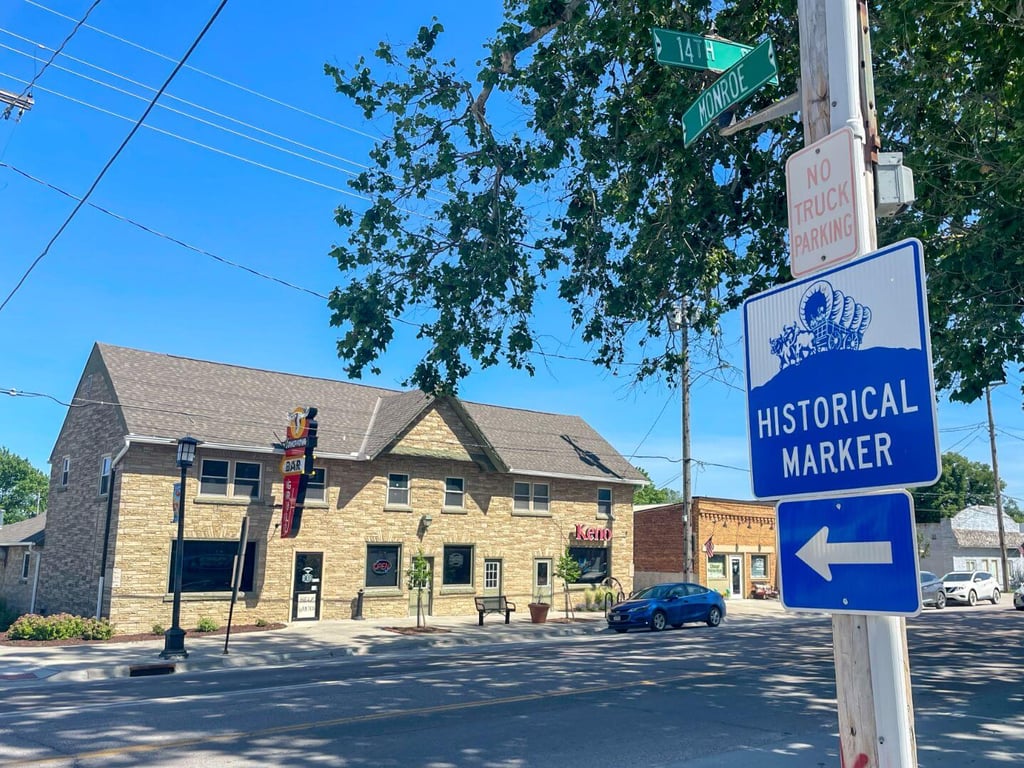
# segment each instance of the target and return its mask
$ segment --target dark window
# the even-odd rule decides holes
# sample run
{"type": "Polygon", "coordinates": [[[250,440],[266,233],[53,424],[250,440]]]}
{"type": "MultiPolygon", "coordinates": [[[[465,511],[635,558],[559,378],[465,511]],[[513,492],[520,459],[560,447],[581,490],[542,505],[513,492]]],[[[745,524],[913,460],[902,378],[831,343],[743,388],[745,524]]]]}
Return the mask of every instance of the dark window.
{"type": "Polygon", "coordinates": [[[404,474],[393,473],[389,474],[387,504],[398,506],[408,506],[410,502],[409,491],[409,474],[404,474]]]}
{"type": "Polygon", "coordinates": [[[444,552],[443,585],[472,585],[473,546],[444,546],[444,552]]]}
{"type": "Polygon", "coordinates": [[[63,487],[67,486],[69,482],[70,464],[70,456],[65,456],[62,460],[62,465],[60,485],[63,487]]]}
{"type": "Polygon", "coordinates": [[[247,497],[257,500],[260,496],[260,484],[261,464],[238,461],[235,464],[235,474],[233,495],[237,497],[247,497]]]}
{"type": "Polygon", "coordinates": [[[597,492],[597,513],[602,516],[610,517],[612,513],[612,493],[611,489],[605,488],[599,488],[597,492]]]}
{"type": "Polygon", "coordinates": [[[569,547],[569,553],[579,564],[581,573],[580,578],[574,583],[599,583],[608,577],[608,550],[604,548],[580,547],[569,547]]]}
{"type": "Polygon", "coordinates": [[[100,495],[105,495],[109,492],[109,488],[111,468],[111,456],[104,456],[101,460],[101,471],[99,491],[100,495]]]}
{"type": "Polygon", "coordinates": [[[227,496],[227,489],[229,462],[225,460],[216,460],[204,459],[201,466],[200,495],[216,495],[227,496]]]}
{"type": "Polygon", "coordinates": [[[326,500],[326,481],[325,468],[315,468],[307,481],[305,501],[317,501],[322,502],[326,500]]]}
{"type": "Polygon", "coordinates": [[[464,507],[464,482],[463,478],[458,478],[450,477],[445,479],[445,493],[444,506],[448,508],[461,509],[464,507]]]}
{"type": "Polygon", "coordinates": [[[366,587],[398,587],[399,581],[400,545],[367,545],[366,574],[366,587]]]}
{"type": "Polygon", "coordinates": [[[31,555],[30,553],[25,553],[23,557],[22,571],[21,575],[21,579],[28,579],[29,574],[31,555]]]}
{"type": "MultiPolygon", "coordinates": [[[[231,581],[238,547],[238,541],[222,540],[185,540],[182,576],[182,592],[218,592],[231,591],[232,587],[231,581]]],[[[240,590],[248,593],[253,590],[255,568],[256,542],[247,542],[240,590]]],[[[171,549],[171,564],[168,582],[168,592],[174,592],[174,574],[173,567],[177,544],[174,540],[171,549]]]]}

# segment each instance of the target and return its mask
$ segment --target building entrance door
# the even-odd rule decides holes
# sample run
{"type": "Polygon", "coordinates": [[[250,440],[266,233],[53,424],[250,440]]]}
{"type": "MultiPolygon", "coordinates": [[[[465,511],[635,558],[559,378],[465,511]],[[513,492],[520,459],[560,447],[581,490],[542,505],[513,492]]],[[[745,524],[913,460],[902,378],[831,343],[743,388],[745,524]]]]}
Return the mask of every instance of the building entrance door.
{"type": "Polygon", "coordinates": [[[536,559],[534,563],[533,586],[533,601],[552,604],[553,600],[552,563],[552,559],[536,559]]]}
{"type": "Polygon", "coordinates": [[[293,591],[292,621],[315,620],[320,619],[320,608],[322,589],[322,570],[323,552],[297,552],[295,556],[293,591]]]}
{"type": "Polygon", "coordinates": [[[742,556],[729,556],[729,560],[730,596],[735,598],[744,596],[743,591],[742,556]]]}

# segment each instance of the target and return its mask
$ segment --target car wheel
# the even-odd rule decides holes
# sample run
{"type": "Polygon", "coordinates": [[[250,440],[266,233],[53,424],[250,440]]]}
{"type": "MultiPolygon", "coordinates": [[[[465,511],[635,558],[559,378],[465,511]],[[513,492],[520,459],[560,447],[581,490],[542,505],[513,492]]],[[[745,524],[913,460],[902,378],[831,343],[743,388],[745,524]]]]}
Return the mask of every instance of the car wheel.
{"type": "Polygon", "coordinates": [[[936,596],[935,601],[935,609],[943,609],[946,604],[946,598],[945,593],[940,591],[936,596]]]}
{"type": "Polygon", "coordinates": [[[721,623],[722,617],[721,610],[716,606],[712,606],[709,611],[706,620],[707,626],[716,627],[721,623]]]}
{"type": "Polygon", "coordinates": [[[971,606],[975,606],[977,602],[977,595],[975,591],[971,590],[968,596],[968,604],[971,606]]]}
{"type": "Polygon", "coordinates": [[[659,610],[654,613],[652,617],[650,626],[652,631],[661,631],[665,629],[667,622],[666,616],[664,612],[659,610]]]}
{"type": "Polygon", "coordinates": [[[1000,597],[1000,591],[997,587],[992,591],[991,601],[993,605],[998,604],[1000,597]]]}
{"type": "Polygon", "coordinates": [[[1016,606],[1015,606],[1017,610],[1024,611],[1024,605],[1018,605],[1016,606]]]}

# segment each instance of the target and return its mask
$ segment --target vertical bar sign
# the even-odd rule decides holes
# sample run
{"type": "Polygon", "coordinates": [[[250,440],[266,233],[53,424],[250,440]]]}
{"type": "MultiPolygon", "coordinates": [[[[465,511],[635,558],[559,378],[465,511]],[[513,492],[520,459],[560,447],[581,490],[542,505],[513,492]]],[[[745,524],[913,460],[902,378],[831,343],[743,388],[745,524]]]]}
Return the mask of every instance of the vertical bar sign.
{"type": "Polygon", "coordinates": [[[284,444],[285,454],[281,467],[284,478],[284,486],[282,503],[281,538],[290,538],[297,505],[301,480],[304,468],[307,437],[309,428],[309,409],[297,408],[292,413],[288,423],[287,438],[284,444]]]}

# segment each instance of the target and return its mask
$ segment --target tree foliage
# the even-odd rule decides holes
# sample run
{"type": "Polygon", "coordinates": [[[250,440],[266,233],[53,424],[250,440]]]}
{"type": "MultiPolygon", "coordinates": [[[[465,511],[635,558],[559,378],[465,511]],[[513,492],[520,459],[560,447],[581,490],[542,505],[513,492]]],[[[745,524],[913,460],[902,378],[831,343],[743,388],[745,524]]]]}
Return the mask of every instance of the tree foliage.
{"type": "Polygon", "coordinates": [[[3,522],[9,524],[35,516],[37,509],[45,511],[47,499],[48,481],[47,475],[32,466],[28,460],[14,454],[7,449],[0,447],[0,509],[4,509],[3,522]]]}
{"type": "Polygon", "coordinates": [[[412,560],[406,572],[406,579],[409,589],[417,589],[417,628],[426,627],[426,621],[422,603],[423,590],[428,586],[431,574],[430,566],[421,547],[412,560]]]}
{"type": "MultiPolygon", "coordinates": [[[[371,152],[371,166],[351,183],[371,203],[362,211],[343,206],[335,214],[345,238],[333,250],[343,281],[331,294],[332,324],[344,329],[337,348],[353,378],[376,367],[401,322],[414,327],[426,350],[406,380],[429,392],[451,392],[473,368],[500,364],[533,371],[537,355],[546,353],[534,312],[544,296],[562,301],[595,363],[616,370],[641,351],[634,377],[675,376],[681,361],[666,319],[683,296],[695,307],[695,332],[705,332],[752,292],[782,282],[788,273],[783,161],[804,143],[800,123],[787,117],[725,139],[711,131],[685,150],[680,116],[716,76],[657,64],[653,56],[651,26],[701,33],[713,27],[725,38],[751,43],[770,35],[779,61],[779,88],[764,88],[739,110],[752,111],[795,91],[800,60],[793,0],[676,3],[672,0],[506,0],[504,22],[488,42],[475,76],[467,76],[465,62],[441,60],[433,53],[444,27],[435,19],[404,49],[385,42],[349,70],[326,66],[338,90],[373,121],[387,121],[386,136],[371,152]]],[[[871,9],[879,120],[884,148],[902,150],[917,179],[918,202],[912,214],[881,227],[880,243],[914,234],[926,243],[937,381],[956,397],[970,401],[1009,364],[1024,360],[1024,266],[1020,232],[1024,35],[1021,10],[1011,2],[896,0],[871,9]]]]}
{"type": "MultiPolygon", "coordinates": [[[[942,455],[942,474],[938,482],[931,486],[913,489],[915,516],[918,522],[936,522],[945,517],[951,517],[969,506],[978,505],[995,506],[995,487],[993,471],[988,464],[969,460],[956,452],[947,452],[942,455]]],[[[1020,514],[1016,503],[1007,499],[1003,509],[1009,514],[1020,514]]],[[[1005,489],[1006,483],[1000,480],[1001,489],[1005,489]]]]}
{"type": "Polygon", "coordinates": [[[658,488],[651,480],[650,476],[643,468],[637,468],[650,481],[646,485],[637,487],[634,492],[633,505],[665,504],[677,502],[682,500],[681,494],[673,489],[667,488],[658,488]]]}

